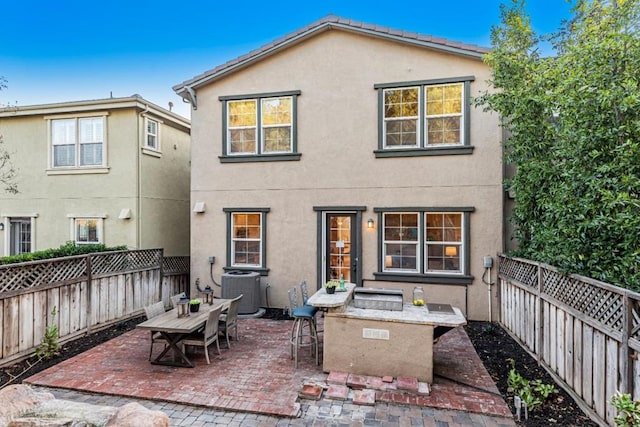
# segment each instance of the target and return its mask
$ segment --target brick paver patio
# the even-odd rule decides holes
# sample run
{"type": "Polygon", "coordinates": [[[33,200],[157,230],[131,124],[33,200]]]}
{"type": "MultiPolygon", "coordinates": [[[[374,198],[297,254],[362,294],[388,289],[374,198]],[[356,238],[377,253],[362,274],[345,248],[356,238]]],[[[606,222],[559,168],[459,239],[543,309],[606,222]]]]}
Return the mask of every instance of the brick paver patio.
{"type": "MultiPolygon", "coordinates": [[[[215,346],[210,350],[211,364],[207,366],[202,349],[191,350],[189,355],[197,366],[192,369],[153,365],[148,362],[149,336],[148,331],[134,330],[35,375],[24,381],[33,385],[101,394],[122,398],[135,398],[218,411],[289,418],[294,426],[297,420],[345,416],[345,408],[361,408],[352,398],[345,400],[332,400],[325,397],[318,401],[299,399],[298,394],[304,383],[326,384],[327,376],[304,351],[295,370],[289,357],[288,336],[292,322],[263,319],[240,319],[239,324],[240,341],[232,343],[231,349],[222,348],[222,355],[216,355],[215,346]]],[[[495,417],[499,421],[488,423],[474,421],[472,425],[514,425],[508,408],[475,352],[463,329],[456,329],[442,336],[434,348],[435,368],[431,394],[427,396],[379,390],[375,392],[376,407],[392,408],[410,405],[427,411],[448,410],[462,418],[495,417]]],[[[153,353],[161,352],[161,346],[157,346],[153,353]]],[[[373,376],[370,382],[378,383],[373,376]]],[[[348,413],[358,413],[352,409],[348,413]]]]}

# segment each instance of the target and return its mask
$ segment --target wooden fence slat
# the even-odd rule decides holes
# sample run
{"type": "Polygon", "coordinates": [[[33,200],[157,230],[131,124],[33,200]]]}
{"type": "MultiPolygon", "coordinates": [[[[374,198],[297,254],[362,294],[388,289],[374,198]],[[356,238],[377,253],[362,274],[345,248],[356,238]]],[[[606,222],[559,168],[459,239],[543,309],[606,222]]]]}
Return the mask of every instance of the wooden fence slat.
{"type": "Polygon", "coordinates": [[[604,419],[606,418],[605,406],[606,400],[605,384],[606,360],[605,335],[598,331],[594,331],[593,340],[593,392],[594,408],[600,417],[604,419]]]}
{"type": "Polygon", "coordinates": [[[573,384],[572,382],[573,388],[577,395],[582,396],[582,367],[583,363],[582,352],[582,331],[583,325],[581,321],[575,318],[573,324],[574,326],[574,331],[573,335],[574,339],[573,347],[574,351],[574,357],[573,384]]]}
{"type": "Polygon", "coordinates": [[[81,299],[81,291],[79,282],[74,284],[69,285],[70,294],[69,292],[70,299],[69,312],[70,326],[69,333],[74,333],[80,330],[80,322],[81,314],[83,310],[83,305],[81,299]]]}
{"type": "Polygon", "coordinates": [[[15,297],[11,298],[4,299],[4,326],[3,331],[4,353],[8,355],[18,353],[19,349],[19,321],[18,323],[19,315],[19,309],[20,307],[15,297]]]}
{"type": "Polygon", "coordinates": [[[583,364],[582,381],[583,399],[588,406],[592,408],[594,407],[593,394],[593,329],[590,325],[584,324],[583,331],[583,364]]]}
{"type": "Polygon", "coordinates": [[[19,351],[25,351],[33,347],[34,347],[33,336],[34,336],[33,329],[34,320],[33,309],[33,294],[24,294],[19,296],[19,302],[20,306],[19,311],[19,351]]]}
{"type": "Polygon", "coordinates": [[[550,351],[549,362],[550,367],[553,372],[557,373],[557,348],[558,334],[556,306],[550,305],[549,314],[550,351]]]}
{"type": "Polygon", "coordinates": [[[33,333],[34,347],[38,347],[42,342],[45,334],[47,323],[47,292],[38,292],[33,294],[34,296],[34,310],[33,333]]]}
{"type": "Polygon", "coordinates": [[[556,360],[557,372],[560,377],[564,380],[566,380],[565,371],[565,356],[566,358],[565,349],[565,321],[564,323],[565,316],[564,311],[558,309],[556,312],[556,323],[558,332],[557,337],[557,345],[556,360]]]}
{"type": "Polygon", "coordinates": [[[0,301],[0,359],[4,358],[5,356],[4,345],[4,331],[9,328],[8,327],[5,323],[4,312],[4,305],[3,301],[0,301]]]}
{"type": "Polygon", "coordinates": [[[567,314],[565,320],[565,338],[564,342],[565,348],[564,363],[565,361],[565,374],[564,378],[567,383],[572,384],[574,376],[573,370],[574,366],[574,337],[573,316],[567,314]]]}
{"type": "Polygon", "coordinates": [[[633,376],[634,380],[633,389],[633,396],[634,400],[640,400],[640,358],[637,358],[633,360],[633,370],[634,374],[633,376]]]}
{"type": "Polygon", "coordinates": [[[70,334],[70,299],[69,286],[67,285],[60,288],[60,303],[58,312],[59,324],[59,334],[61,337],[70,334]]]}
{"type": "Polygon", "coordinates": [[[619,379],[619,347],[617,341],[610,339],[605,339],[606,343],[606,369],[605,367],[606,375],[605,393],[606,415],[606,420],[611,423],[614,423],[614,419],[617,414],[617,410],[610,404],[611,399],[620,388],[619,379]]]}
{"type": "Polygon", "coordinates": [[[550,305],[547,301],[542,301],[543,307],[543,359],[548,365],[550,362],[550,353],[551,337],[552,333],[550,329],[550,305]]]}

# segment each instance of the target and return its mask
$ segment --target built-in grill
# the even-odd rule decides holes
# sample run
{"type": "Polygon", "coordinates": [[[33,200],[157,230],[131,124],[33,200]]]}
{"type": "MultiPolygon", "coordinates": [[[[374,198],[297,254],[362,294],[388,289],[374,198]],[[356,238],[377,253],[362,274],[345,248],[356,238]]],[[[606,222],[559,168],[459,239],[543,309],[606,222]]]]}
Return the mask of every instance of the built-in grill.
{"type": "Polygon", "coordinates": [[[372,309],[398,311],[403,311],[403,291],[398,289],[370,288],[361,288],[357,287],[354,291],[353,302],[353,306],[357,308],[372,309]]]}

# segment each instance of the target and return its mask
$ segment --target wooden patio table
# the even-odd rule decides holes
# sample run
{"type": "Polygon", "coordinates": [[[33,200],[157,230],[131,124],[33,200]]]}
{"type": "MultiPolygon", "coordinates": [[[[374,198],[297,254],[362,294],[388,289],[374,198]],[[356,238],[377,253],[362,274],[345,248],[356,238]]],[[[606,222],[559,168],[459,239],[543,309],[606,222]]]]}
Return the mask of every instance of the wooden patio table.
{"type": "Polygon", "coordinates": [[[213,305],[201,304],[198,312],[192,313],[187,317],[178,318],[176,308],[138,324],[137,328],[159,332],[168,343],[167,348],[154,359],[150,362],[153,364],[193,368],[194,364],[188,358],[181,348],[180,341],[186,336],[205,326],[210,311],[222,305],[223,311],[229,308],[231,299],[214,299],[213,305]],[[168,360],[164,357],[172,350],[172,357],[168,360]]]}

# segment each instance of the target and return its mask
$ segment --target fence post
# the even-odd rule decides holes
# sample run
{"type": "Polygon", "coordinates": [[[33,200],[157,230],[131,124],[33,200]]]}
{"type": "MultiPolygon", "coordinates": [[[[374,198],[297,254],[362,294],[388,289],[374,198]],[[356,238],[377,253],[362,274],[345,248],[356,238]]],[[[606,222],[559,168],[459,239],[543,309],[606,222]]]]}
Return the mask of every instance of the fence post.
{"type": "Polygon", "coordinates": [[[623,311],[622,324],[621,352],[620,381],[620,393],[631,393],[630,385],[633,384],[632,371],[630,368],[630,358],[629,339],[631,331],[633,327],[632,318],[632,302],[626,291],[622,296],[622,307],[623,311]]]}
{"type": "Polygon", "coordinates": [[[163,297],[164,277],[164,269],[163,271],[164,259],[163,248],[161,248],[160,250],[159,281],[159,297],[160,301],[163,301],[163,297]]]}
{"type": "Polygon", "coordinates": [[[538,291],[536,297],[537,316],[536,327],[536,339],[538,346],[536,353],[536,358],[539,365],[542,361],[544,347],[543,332],[543,315],[544,313],[543,308],[542,297],[542,293],[544,289],[542,270],[540,263],[536,263],[537,273],[537,289],[538,291]]]}
{"type": "Polygon", "coordinates": [[[92,255],[88,254],[85,259],[86,267],[87,286],[86,293],[86,311],[87,335],[91,332],[92,323],[91,322],[91,317],[92,295],[92,269],[91,256],[92,255]]]}

